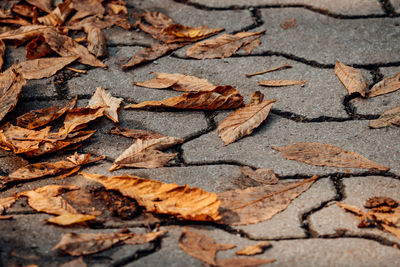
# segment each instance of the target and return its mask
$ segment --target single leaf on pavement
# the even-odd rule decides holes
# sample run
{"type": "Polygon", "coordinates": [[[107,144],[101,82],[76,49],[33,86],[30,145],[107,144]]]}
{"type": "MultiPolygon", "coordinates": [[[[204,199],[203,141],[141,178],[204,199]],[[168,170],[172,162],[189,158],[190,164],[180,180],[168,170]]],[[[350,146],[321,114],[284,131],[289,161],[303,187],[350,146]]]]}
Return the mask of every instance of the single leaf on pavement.
{"type": "Polygon", "coordinates": [[[216,86],[215,86],[210,83],[205,79],[201,79],[194,76],[190,76],[185,74],[172,73],[174,74],[164,73],[155,73],[157,76],[157,78],[148,81],[142,82],[135,82],[135,86],[136,85],[144,87],[161,89],[162,88],[171,88],[177,91],[186,91],[184,92],[193,91],[209,91],[213,90],[216,86]]]}
{"type": "Polygon", "coordinates": [[[252,258],[225,258],[227,259],[222,259],[217,261],[216,265],[219,267],[228,267],[232,266],[239,267],[248,267],[257,266],[274,262],[276,261],[273,259],[252,258]]]}
{"type": "Polygon", "coordinates": [[[272,246],[270,242],[266,241],[263,241],[263,242],[256,243],[258,244],[248,246],[243,249],[236,252],[235,254],[238,255],[245,255],[249,256],[263,253],[265,250],[267,248],[272,246]]]}
{"type": "Polygon", "coordinates": [[[272,147],[272,148],[281,152],[286,159],[294,160],[317,166],[326,166],[346,168],[357,168],[376,169],[382,171],[387,171],[391,168],[372,161],[357,153],[343,150],[338,147],[329,144],[319,143],[309,143],[305,142],[303,143],[295,143],[291,145],[280,147],[272,147]]]}
{"type": "Polygon", "coordinates": [[[116,176],[108,178],[102,175],[96,174],[80,173],[86,178],[99,182],[108,190],[117,190],[123,195],[133,198],[137,201],[139,205],[144,207],[148,212],[152,212],[160,214],[168,214],[182,219],[200,221],[215,221],[221,219],[218,211],[220,204],[216,194],[207,192],[195,187],[191,188],[187,186],[182,186],[175,184],[168,184],[148,179],[128,175],[122,176],[116,176]]]}
{"type": "Polygon", "coordinates": [[[47,219],[47,222],[50,223],[62,226],[68,226],[70,225],[84,222],[94,220],[96,219],[96,217],[92,215],[80,214],[76,214],[66,213],[61,215],[47,219]]]}
{"type": "Polygon", "coordinates": [[[13,196],[11,197],[1,198],[0,201],[0,214],[1,216],[4,212],[6,210],[12,206],[16,201],[18,198],[17,196],[13,196]]]}
{"type": "Polygon", "coordinates": [[[266,33],[264,30],[259,32],[240,32],[234,35],[224,34],[213,39],[202,41],[195,44],[189,48],[186,53],[186,56],[199,59],[224,58],[232,56],[238,49],[242,48],[249,54],[254,48],[260,44],[259,38],[266,33]]]}
{"type": "Polygon", "coordinates": [[[49,77],[53,75],[60,70],[74,61],[79,58],[76,56],[69,56],[65,57],[43,58],[34,59],[28,61],[20,62],[17,66],[18,70],[22,75],[26,79],[40,79],[49,77]]]}
{"type": "Polygon", "coordinates": [[[302,81],[292,80],[265,80],[263,81],[259,81],[258,84],[263,86],[274,87],[287,86],[291,86],[301,84],[303,84],[307,81],[303,80],[302,81]]]}
{"type": "Polygon", "coordinates": [[[248,166],[244,166],[241,170],[243,174],[253,180],[258,182],[259,183],[267,185],[276,184],[278,183],[279,179],[278,179],[273,171],[267,168],[262,168],[254,170],[248,166]]]}
{"type": "Polygon", "coordinates": [[[185,228],[179,239],[179,245],[181,249],[191,256],[198,259],[207,264],[214,266],[216,266],[215,256],[218,251],[227,250],[231,249],[235,247],[235,245],[227,244],[216,244],[213,239],[204,235],[189,231],[185,228]]]}
{"type": "Polygon", "coordinates": [[[393,92],[400,89],[400,71],[395,77],[389,78],[384,79],[373,86],[368,94],[368,97],[373,97],[393,92]]]}
{"type": "Polygon", "coordinates": [[[5,51],[6,47],[3,41],[4,40],[0,40],[0,73],[3,67],[4,61],[4,59],[5,51]]]}
{"type": "Polygon", "coordinates": [[[218,133],[225,146],[247,135],[250,135],[253,131],[256,128],[266,119],[273,104],[277,100],[273,99],[269,99],[257,104],[247,105],[243,107],[236,110],[225,118],[218,126],[218,133]]]}
{"type": "Polygon", "coordinates": [[[108,54],[107,48],[106,39],[103,33],[102,29],[101,29],[97,27],[92,26],[88,27],[85,27],[85,32],[86,30],[88,34],[87,39],[88,45],[87,47],[90,53],[91,53],[98,58],[101,57],[107,56],[108,54]]]}
{"type": "Polygon", "coordinates": [[[286,63],[286,64],[273,68],[263,71],[255,73],[247,74],[244,75],[247,77],[249,77],[262,74],[274,71],[285,68],[290,68],[291,66],[291,65],[286,63]]]}
{"type": "Polygon", "coordinates": [[[136,129],[129,129],[120,127],[116,127],[116,128],[110,130],[110,133],[123,136],[130,138],[146,140],[149,139],[155,139],[163,137],[167,137],[167,136],[149,131],[136,129]]]}
{"type": "Polygon", "coordinates": [[[374,128],[381,128],[391,126],[391,125],[400,126],[400,106],[386,111],[377,119],[369,121],[369,127],[374,128]]]}
{"type": "Polygon", "coordinates": [[[29,129],[35,129],[44,126],[60,117],[64,114],[69,110],[74,108],[76,104],[77,96],[69,102],[63,107],[55,106],[39,110],[33,110],[29,112],[24,114],[17,118],[17,125],[24,128],[29,129]]]}
{"type": "Polygon", "coordinates": [[[361,73],[361,72],[354,68],[346,65],[338,61],[336,61],[334,70],[336,75],[343,84],[347,90],[349,95],[351,95],[355,93],[359,93],[362,97],[365,97],[366,93],[367,88],[368,90],[368,85],[365,80],[361,73]]]}
{"type": "Polygon", "coordinates": [[[77,108],[69,110],[65,118],[63,127],[59,130],[59,135],[61,136],[65,136],[77,129],[80,129],[81,126],[86,124],[98,118],[103,116],[106,109],[106,107],[102,106],[101,106],[93,108],[89,107],[83,108],[77,108]]]}
{"type": "Polygon", "coordinates": [[[11,111],[16,105],[19,97],[22,91],[22,89],[26,83],[26,81],[23,77],[23,75],[16,70],[15,66],[8,69],[0,74],[0,121],[5,117],[7,113],[11,111]]]}
{"type": "Polygon", "coordinates": [[[135,235],[132,237],[123,241],[124,244],[131,245],[142,244],[150,242],[164,235],[167,231],[168,230],[163,230],[156,232],[152,232],[144,234],[139,234],[135,235]]]}
{"type": "Polygon", "coordinates": [[[182,95],[170,98],[160,101],[147,101],[137,104],[133,104],[123,107],[126,108],[133,108],[137,109],[141,108],[156,107],[183,109],[211,110],[217,110],[232,109],[237,108],[243,106],[243,98],[236,89],[231,86],[219,86],[211,91],[190,92],[182,95]]]}
{"type": "Polygon", "coordinates": [[[310,186],[318,179],[317,175],[299,182],[285,182],[277,184],[254,187],[250,187],[246,189],[239,189],[218,193],[218,198],[221,202],[221,214],[223,223],[234,225],[245,225],[257,223],[271,219],[272,217],[287,208],[291,201],[310,188],[310,186]]]}
{"type": "Polygon", "coordinates": [[[291,18],[291,19],[286,20],[281,23],[280,26],[284,29],[286,30],[295,26],[296,25],[295,18],[291,18]]]}
{"type": "Polygon", "coordinates": [[[88,106],[92,108],[101,107],[107,107],[104,111],[104,115],[106,116],[114,122],[119,122],[117,110],[118,110],[120,105],[123,100],[122,98],[118,98],[111,96],[111,94],[106,92],[102,87],[97,87],[96,91],[92,97],[89,101],[88,106]]]}
{"type": "Polygon", "coordinates": [[[108,249],[115,245],[116,245],[125,241],[137,239],[145,240],[149,240],[149,242],[161,236],[166,231],[162,231],[153,233],[143,234],[127,233],[122,231],[117,233],[68,233],[63,235],[60,241],[52,250],[59,250],[67,254],[74,256],[88,255],[103,251],[108,249]],[[147,235],[154,239],[143,237],[147,235]]]}

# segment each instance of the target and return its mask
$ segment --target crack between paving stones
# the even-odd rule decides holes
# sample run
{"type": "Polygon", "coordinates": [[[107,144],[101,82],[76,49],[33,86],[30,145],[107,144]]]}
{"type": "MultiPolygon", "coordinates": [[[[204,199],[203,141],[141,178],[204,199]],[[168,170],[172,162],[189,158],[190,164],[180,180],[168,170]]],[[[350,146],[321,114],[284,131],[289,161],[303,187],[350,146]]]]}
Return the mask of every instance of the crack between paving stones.
{"type": "Polygon", "coordinates": [[[396,12],[395,9],[391,3],[390,0],[378,0],[378,1],[380,4],[382,9],[385,13],[386,15],[391,16],[396,16],[396,12]]]}
{"type": "MultiPolygon", "coordinates": [[[[209,11],[225,11],[234,10],[257,9],[272,9],[295,8],[300,8],[305,9],[318,14],[323,15],[337,19],[348,20],[360,19],[379,18],[390,18],[400,16],[396,13],[392,13],[388,14],[386,11],[390,9],[389,5],[383,7],[386,14],[380,14],[358,15],[346,15],[334,13],[326,9],[322,8],[318,8],[311,5],[301,4],[276,4],[254,5],[232,5],[224,7],[212,7],[205,5],[193,2],[189,0],[173,0],[175,2],[196,8],[197,9],[209,11]]],[[[384,2],[389,2],[386,0],[378,0],[384,2]]]]}
{"type": "Polygon", "coordinates": [[[111,264],[110,263],[110,267],[117,267],[126,265],[126,264],[134,262],[140,259],[156,252],[161,249],[161,238],[157,238],[157,239],[147,244],[152,244],[151,248],[147,249],[140,250],[129,256],[118,260],[111,264]]]}

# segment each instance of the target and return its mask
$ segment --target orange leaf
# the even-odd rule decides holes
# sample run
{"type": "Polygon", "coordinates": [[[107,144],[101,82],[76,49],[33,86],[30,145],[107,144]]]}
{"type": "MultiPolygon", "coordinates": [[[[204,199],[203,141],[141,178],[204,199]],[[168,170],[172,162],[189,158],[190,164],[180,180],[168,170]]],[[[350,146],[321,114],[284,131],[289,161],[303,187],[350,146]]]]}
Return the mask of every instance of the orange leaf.
{"type": "Polygon", "coordinates": [[[72,0],[65,0],[57,5],[57,7],[47,15],[38,18],[38,22],[45,25],[58,27],[62,25],[73,11],[74,11],[72,0]]]}
{"type": "Polygon", "coordinates": [[[4,56],[6,47],[3,41],[4,40],[0,40],[0,73],[3,67],[4,61],[4,56]]]}
{"type": "Polygon", "coordinates": [[[68,111],[64,121],[64,125],[59,131],[59,135],[61,136],[65,136],[77,129],[81,126],[86,124],[98,118],[103,116],[106,109],[106,107],[102,106],[100,107],[93,108],[89,107],[83,108],[78,108],[72,109],[68,111]]]}
{"type": "Polygon", "coordinates": [[[70,20],[72,21],[76,21],[88,16],[96,16],[100,18],[102,18],[104,13],[105,13],[105,9],[102,4],[102,1],[94,0],[73,0],[73,8],[77,11],[70,20]]]}
{"type": "Polygon", "coordinates": [[[164,135],[163,135],[149,131],[136,129],[130,129],[119,127],[113,128],[115,129],[110,130],[110,133],[123,136],[130,138],[146,140],[149,139],[154,139],[163,137],[167,137],[164,135]]]}
{"type": "Polygon", "coordinates": [[[303,84],[307,81],[303,80],[302,81],[290,80],[265,80],[263,81],[259,81],[258,84],[261,85],[271,87],[289,86],[297,85],[299,84],[303,84]]]}
{"type": "Polygon", "coordinates": [[[293,18],[286,20],[281,23],[280,26],[284,29],[286,30],[295,26],[296,24],[295,19],[293,18]]]}
{"type": "Polygon", "coordinates": [[[272,246],[270,242],[266,241],[263,241],[263,242],[256,243],[258,244],[248,246],[241,250],[236,252],[236,255],[244,255],[249,256],[263,253],[265,250],[267,248],[272,246]]]}
{"type": "Polygon", "coordinates": [[[26,58],[29,60],[34,59],[41,58],[52,53],[52,51],[48,44],[45,41],[44,37],[40,34],[39,36],[35,38],[28,43],[26,47],[26,58]]]}
{"type": "Polygon", "coordinates": [[[97,87],[96,91],[92,97],[89,101],[88,106],[92,108],[101,107],[107,107],[104,111],[104,115],[106,116],[114,122],[119,122],[117,110],[118,110],[120,105],[123,100],[124,99],[120,98],[112,97],[111,94],[107,93],[102,87],[97,87]]]}
{"type": "Polygon", "coordinates": [[[74,224],[80,223],[96,219],[96,217],[92,215],[78,214],[73,214],[68,213],[57,216],[49,218],[46,222],[62,226],[68,226],[74,224]]]}
{"type": "Polygon", "coordinates": [[[386,111],[377,119],[369,121],[369,127],[374,128],[379,128],[391,126],[391,125],[400,126],[400,106],[386,111]]]}
{"type": "Polygon", "coordinates": [[[368,86],[364,78],[361,73],[356,69],[352,67],[346,65],[338,61],[336,61],[335,66],[335,73],[339,79],[343,84],[347,90],[349,95],[356,93],[360,93],[361,97],[365,97],[366,91],[368,88],[368,86]]]}
{"type": "Polygon", "coordinates": [[[1,198],[0,201],[0,215],[2,215],[5,210],[9,208],[15,203],[18,198],[17,196],[13,196],[11,197],[1,198]]]}
{"type": "Polygon", "coordinates": [[[377,83],[372,87],[370,92],[368,93],[368,97],[373,97],[393,92],[400,89],[400,71],[397,75],[391,78],[387,78],[377,83]]]}

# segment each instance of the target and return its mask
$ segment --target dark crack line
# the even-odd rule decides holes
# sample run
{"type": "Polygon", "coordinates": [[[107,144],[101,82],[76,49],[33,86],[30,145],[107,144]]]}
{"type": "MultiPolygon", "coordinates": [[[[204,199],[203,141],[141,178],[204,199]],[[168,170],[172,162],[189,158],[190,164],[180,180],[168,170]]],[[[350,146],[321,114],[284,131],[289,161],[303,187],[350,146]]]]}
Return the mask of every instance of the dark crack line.
{"type": "Polygon", "coordinates": [[[378,0],[382,8],[386,15],[392,17],[397,15],[395,9],[391,3],[390,0],[378,0]]]}
{"type": "Polygon", "coordinates": [[[231,32],[231,34],[235,34],[239,32],[248,31],[254,29],[263,25],[264,23],[262,19],[261,13],[259,9],[255,8],[251,8],[249,9],[253,23],[250,25],[246,26],[239,30],[231,32]]]}
{"type": "Polygon", "coordinates": [[[384,246],[392,247],[393,248],[394,247],[398,249],[400,248],[400,243],[392,241],[378,235],[370,234],[347,234],[347,233],[346,229],[343,229],[343,233],[337,233],[329,235],[321,235],[317,237],[314,238],[319,239],[342,239],[346,238],[359,239],[364,239],[377,242],[378,243],[384,246]]]}
{"type": "Polygon", "coordinates": [[[138,260],[149,255],[154,253],[160,249],[161,249],[161,238],[157,238],[157,239],[149,243],[153,245],[148,249],[145,249],[137,251],[132,255],[120,259],[109,265],[112,267],[116,267],[123,266],[127,264],[138,260]]]}

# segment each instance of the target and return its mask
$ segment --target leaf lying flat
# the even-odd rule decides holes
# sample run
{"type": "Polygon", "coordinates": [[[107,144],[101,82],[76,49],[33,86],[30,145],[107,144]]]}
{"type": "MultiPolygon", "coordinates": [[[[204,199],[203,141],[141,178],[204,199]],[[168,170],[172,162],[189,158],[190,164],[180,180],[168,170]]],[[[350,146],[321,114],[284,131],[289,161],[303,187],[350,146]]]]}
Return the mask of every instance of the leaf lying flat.
{"type": "Polygon", "coordinates": [[[70,20],[72,21],[76,21],[81,19],[85,17],[94,15],[98,17],[102,18],[104,13],[105,13],[105,9],[102,4],[102,1],[94,0],[89,0],[91,1],[85,0],[73,0],[73,6],[76,11],[77,11],[70,20]]]}
{"type": "Polygon", "coordinates": [[[165,41],[166,43],[187,42],[195,42],[199,40],[203,39],[216,34],[224,30],[224,28],[213,29],[206,26],[192,27],[187,26],[179,24],[172,24],[162,29],[161,33],[168,36],[165,41]]]}
{"type": "Polygon", "coordinates": [[[78,214],[73,214],[67,213],[58,216],[49,218],[47,221],[49,223],[55,224],[61,226],[68,226],[70,225],[84,222],[94,220],[96,219],[96,217],[92,215],[78,214]]]}
{"type": "Polygon", "coordinates": [[[291,66],[291,65],[286,63],[286,64],[276,67],[263,71],[255,73],[247,74],[244,75],[247,77],[249,77],[262,74],[278,70],[286,68],[290,68],[291,66]]]}
{"type": "Polygon", "coordinates": [[[60,117],[68,111],[74,108],[77,100],[77,96],[68,103],[62,107],[55,106],[39,110],[33,110],[17,118],[17,125],[24,128],[29,129],[35,129],[44,126],[60,117]]]}
{"type": "Polygon", "coordinates": [[[221,214],[223,223],[234,225],[245,225],[252,224],[268,220],[278,213],[286,209],[291,201],[310,188],[311,185],[315,182],[318,177],[314,176],[300,182],[286,182],[273,185],[269,185],[254,187],[250,187],[246,189],[239,189],[218,193],[218,198],[221,202],[221,214]]]}
{"type": "Polygon", "coordinates": [[[339,79],[343,84],[347,90],[349,95],[356,93],[360,93],[361,97],[365,97],[366,93],[367,88],[368,90],[368,85],[365,80],[361,73],[356,69],[352,67],[346,65],[338,61],[336,61],[335,66],[335,73],[339,79]]]}
{"type": "Polygon", "coordinates": [[[182,219],[200,221],[215,221],[221,218],[218,212],[220,203],[215,193],[210,193],[197,188],[190,188],[187,186],[181,186],[174,184],[167,184],[143,178],[128,175],[122,176],[116,176],[109,178],[103,175],[82,173],[83,177],[100,182],[108,190],[117,190],[123,195],[133,198],[149,212],[172,215],[182,219]]]}
{"type": "Polygon", "coordinates": [[[117,127],[111,130],[110,129],[110,133],[123,136],[130,138],[146,140],[149,139],[155,139],[167,136],[163,135],[149,131],[136,129],[130,129],[119,127],[117,127]]]}
{"type": "Polygon", "coordinates": [[[375,84],[371,89],[368,95],[368,97],[373,97],[393,92],[400,89],[400,71],[397,75],[391,78],[387,78],[375,84]]]}
{"type": "Polygon", "coordinates": [[[67,254],[74,256],[88,255],[103,251],[110,248],[115,245],[126,241],[129,245],[128,241],[133,243],[134,240],[138,240],[136,244],[147,243],[152,241],[156,239],[165,234],[166,231],[160,231],[158,232],[143,234],[126,233],[122,232],[114,233],[84,233],[80,234],[76,233],[68,233],[63,235],[60,241],[52,250],[59,250],[67,254]]]}
{"type": "Polygon", "coordinates": [[[277,184],[279,180],[276,176],[274,172],[271,170],[266,168],[262,168],[254,170],[247,166],[243,166],[241,170],[244,175],[257,182],[266,185],[277,184]]]}
{"type": "Polygon", "coordinates": [[[132,104],[124,107],[125,109],[130,108],[136,108],[161,107],[181,109],[215,110],[233,109],[243,106],[243,98],[236,89],[231,86],[219,86],[211,91],[190,92],[183,95],[170,98],[160,101],[147,101],[137,104],[132,104]]]}
{"type": "Polygon", "coordinates": [[[277,100],[271,99],[262,102],[258,104],[248,105],[236,110],[225,118],[218,126],[218,133],[225,146],[243,137],[252,133],[254,129],[258,127],[267,117],[272,106],[272,104],[277,100]]]}
{"type": "Polygon", "coordinates": [[[2,215],[5,210],[9,208],[15,203],[18,198],[19,197],[13,196],[12,197],[2,198],[0,200],[0,215],[2,215]]]}
{"type": "Polygon", "coordinates": [[[224,34],[213,39],[203,41],[195,44],[186,51],[186,56],[199,59],[224,58],[232,56],[237,50],[241,48],[246,50],[247,53],[250,53],[260,43],[259,38],[266,33],[264,30],[259,32],[240,32],[234,35],[224,34]]]}
{"type": "Polygon", "coordinates": [[[319,166],[326,166],[348,168],[358,168],[375,169],[383,171],[388,171],[390,168],[372,161],[355,152],[345,151],[333,145],[320,143],[295,143],[291,145],[282,147],[272,147],[272,148],[281,152],[283,156],[287,159],[299,161],[312,165],[319,166]]]}
{"type": "Polygon", "coordinates": [[[16,71],[14,67],[11,67],[1,74],[0,75],[0,121],[5,117],[7,113],[11,111],[15,106],[22,91],[22,89],[26,83],[26,81],[23,77],[23,75],[16,71]]]}
{"type": "Polygon", "coordinates": [[[369,121],[369,127],[374,128],[379,128],[391,126],[391,125],[400,126],[400,106],[386,111],[377,119],[369,121]]]}
{"type": "Polygon", "coordinates": [[[18,71],[22,74],[25,79],[40,79],[49,77],[53,75],[60,70],[74,61],[79,58],[76,56],[70,56],[68,57],[42,58],[22,62],[18,64],[18,71]]]}
{"type": "Polygon", "coordinates": [[[63,127],[59,130],[59,135],[61,136],[65,136],[70,133],[82,126],[98,118],[103,116],[105,111],[106,107],[102,106],[104,107],[89,108],[91,107],[81,108],[77,108],[69,110],[65,118],[63,127]]]}
{"type": "Polygon", "coordinates": [[[213,90],[216,86],[215,86],[210,83],[205,79],[201,79],[194,76],[190,76],[188,75],[175,73],[171,74],[167,73],[155,73],[157,76],[157,78],[148,81],[142,82],[135,82],[135,86],[136,85],[149,88],[156,88],[158,89],[171,87],[173,89],[177,91],[186,91],[184,92],[193,91],[209,91],[213,90]]]}
{"type": "Polygon", "coordinates": [[[41,35],[44,30],[49,28],[49,26],[41,25],[30,25],[28,26],[22,26],[17,29],[13,30],[0,34],[0,39],[3,40],[15,40],[19,42],[17,43],[24,43],[40,35],[41,35]]]}
{"type": "Polygon", "coordinates": [[[118,110],[120,105],[123,100],[123,98],[119,98],[113,97],[108,93],[101,87],[97,87],[96,91],[92,97],[89,101],[88,106],[93,108],[100,107],[104,107],[108,106],[104,111],[104,115],[106,116],[114,122],[119,122],[117,110],[118,110]]]}
{"type": "Polygon", "coordinates": [[[301,81],[291,80],[264,80],[257,83],[260,85],[271,87],[289,86],[297,85],[299,84],[303,84],[307,81],[303,80],[301,81]]]}
{"type": "Polygon", "coordinates": [[[276,261],[273,259],[252,258],[228,258],[226,259],[222,259],[217,261],[217,266],[220,267],[228,267],[232,266],[239,267],[248,267],[257,266],[274,262],[276,261]]]}
{"type": "Polygon", "coordinates": [[[241,250],[236,252],[235,254],[238,255],[245,255],[249,256],[263,253],[265,250],[267,248],[272,246],[270,242],[266,241],[263,241],[263,242],[256,243],[258,244],[248,246],[241,250]]]}

